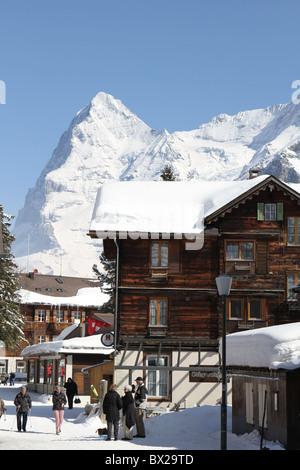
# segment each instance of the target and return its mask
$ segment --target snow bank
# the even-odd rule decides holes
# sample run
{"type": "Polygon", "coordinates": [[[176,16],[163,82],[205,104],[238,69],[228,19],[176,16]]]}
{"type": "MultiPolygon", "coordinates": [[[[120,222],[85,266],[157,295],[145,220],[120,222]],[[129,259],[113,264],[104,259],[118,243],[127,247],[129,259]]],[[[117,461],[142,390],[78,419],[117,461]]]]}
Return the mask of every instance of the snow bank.
{"type": "MultiPolygon", "coordinates": [[[[271,369],[283,369],[292,370],[300,367],[300,322],[263,328],[231,334],[226,337],[226,361],[228,366],[263,367],[271,369]]],[[[220,353],[222,346],[220,343],[220,353]]]]}

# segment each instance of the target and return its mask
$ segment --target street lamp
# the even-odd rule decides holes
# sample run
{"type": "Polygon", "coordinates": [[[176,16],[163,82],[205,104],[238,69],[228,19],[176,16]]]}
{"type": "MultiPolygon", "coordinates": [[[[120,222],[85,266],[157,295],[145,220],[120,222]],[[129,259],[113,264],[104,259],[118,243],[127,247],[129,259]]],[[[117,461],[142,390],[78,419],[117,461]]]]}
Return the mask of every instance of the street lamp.
{"type": "Polygon", "coordinates": [[[223,297],[222,298],[222,314],[223,318],[222,325],[222,390],[221,413],[221,450],[227,450],[227,389],[226,366],[226,298],[229,294],[231,288],[232,278],[227,275],[223,274],[215,278],[216,282],[219,296],[223,297]]]}

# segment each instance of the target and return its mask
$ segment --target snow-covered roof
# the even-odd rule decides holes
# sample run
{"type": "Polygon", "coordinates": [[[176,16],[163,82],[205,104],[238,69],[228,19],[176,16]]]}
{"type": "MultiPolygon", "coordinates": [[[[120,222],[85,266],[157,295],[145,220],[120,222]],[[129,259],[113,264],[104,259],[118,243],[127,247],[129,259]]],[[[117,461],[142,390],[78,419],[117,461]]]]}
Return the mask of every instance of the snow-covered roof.
{"type": "MultiPolygon", "coordinates": [[[[90,232],[113,232],[168,233],[195,234],[203,232],[203,219],[219,210],[240,196],[266,181],[271,176],[263,175],[249,180],[223,181],[195,181],[183,182],[149,181],[111,182],[103,185],[98,191],[90,227],[90,232]]],[[[300,185],[290,185],[291,189],[299,192],[300,185]]]]}
{"type": "Polygon", "coordinates": [[[83,353],[86,354],[100,354],[109,355],[115,350],[110,347],[106,347],[102,344],[101,339],[103,335],[95,335],[83,337],[77,337],[69,339],[64,339],[67,335],[71,333],[75,327],[72,325],[67,328],[53,341],[28,346],[21,351],[21,356],[26,358],[40,356],[57,356],[61,354],[83,353]]]}
{"type": "Polygon", "coordinates": [[[45,295],[23,289],[19,289],[18,293],[20,297],[20,303],[25,304],[51,305],[58,306],[63,305],[83,307],[98,307],[102,305],[109,300],[109,295],[102,293],[99,287],[92,287],[90,288],[85,288],[79,289],[76,295],[69,297],[55,296],[45,295]]]}
{"type": "Polygon", "coordinates": [[[226,337],[226,366],[258,367],[273,369],[283,369],[292,370],[300,367],[300,322],[261,328],[231,334],[226,337]]]}

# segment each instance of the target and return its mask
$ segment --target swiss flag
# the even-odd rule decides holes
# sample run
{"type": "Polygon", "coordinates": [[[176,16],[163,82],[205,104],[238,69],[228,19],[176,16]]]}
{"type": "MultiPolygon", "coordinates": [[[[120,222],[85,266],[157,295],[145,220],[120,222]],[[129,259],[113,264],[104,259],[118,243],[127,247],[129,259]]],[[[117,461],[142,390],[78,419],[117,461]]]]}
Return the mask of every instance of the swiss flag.
{"type": "Polygon", "coordinates": [[[103,321],[97,320],[90,318],[88,320],[88,332],[90,336],[94,334],[97,331],[103,326],[107,328],[111,326],[111,325],[103,321]]]}

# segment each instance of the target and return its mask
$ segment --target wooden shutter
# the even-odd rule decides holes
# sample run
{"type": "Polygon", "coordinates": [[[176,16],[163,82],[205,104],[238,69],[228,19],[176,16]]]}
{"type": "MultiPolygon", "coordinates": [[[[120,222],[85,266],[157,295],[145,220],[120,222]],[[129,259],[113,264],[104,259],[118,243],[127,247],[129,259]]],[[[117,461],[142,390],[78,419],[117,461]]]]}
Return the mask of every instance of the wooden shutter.
{"type": "Polygon", "coordinates": [[[169,272],[172,273],[179,273],[180,271],[180,246],[181,248],[180,240],[173,240],[169,242],[169,272]]]}
{"type": "Polygon", "coordinates": [[[34,321],[37,322],[39,321],[39,318],[38,309],[35,309],[34,321]]]}
{"type": "Polygon", "coordinates": [[[268,272],[268,242],[262,241],[257,241],[256,246],[256,273],[259,274],[267,274],[268,272]]]}
{"type": "Polygon", "coordinates": [[[257,203],[257,220],[259,221],[263,221],[264,219],[264,203],[257,203]]]}
{"type": "Polygon", "coordinates": [[[277,219],[278,221],[282,221],[283,219],[283,202],[278,202],[277,205],[277,219]]]}

